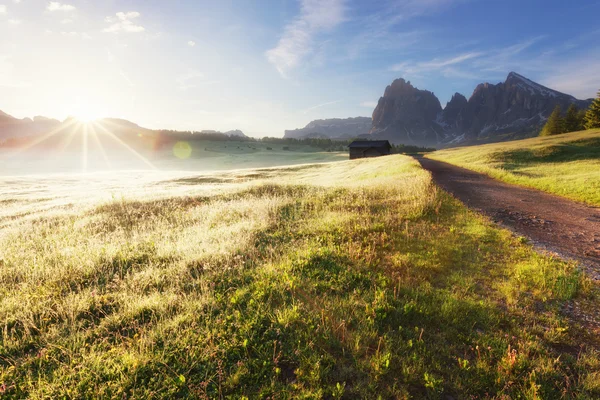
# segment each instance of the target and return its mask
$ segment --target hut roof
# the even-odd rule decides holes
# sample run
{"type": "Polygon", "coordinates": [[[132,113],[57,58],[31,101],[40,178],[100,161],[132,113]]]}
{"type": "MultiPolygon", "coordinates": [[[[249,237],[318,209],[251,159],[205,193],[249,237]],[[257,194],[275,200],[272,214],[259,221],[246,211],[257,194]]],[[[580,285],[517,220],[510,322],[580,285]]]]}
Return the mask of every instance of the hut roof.
{"type": "Polygon", "coordinates": [[[391,146],[388,140],[358,140],[354,141],[347,146],[350,148],[361,148],[382,147],[386,147],[391,148],[391,146]]]}

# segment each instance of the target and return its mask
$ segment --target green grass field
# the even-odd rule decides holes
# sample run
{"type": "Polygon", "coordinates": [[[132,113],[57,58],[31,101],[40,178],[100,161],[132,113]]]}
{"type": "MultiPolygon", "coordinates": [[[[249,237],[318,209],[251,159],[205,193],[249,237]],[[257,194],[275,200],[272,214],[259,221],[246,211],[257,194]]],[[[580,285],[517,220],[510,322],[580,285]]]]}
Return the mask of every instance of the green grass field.
{"type": "Polygon", "coordinates": [[[428,154],[427,157],[457,165],[469,169],[484,173],[494,178],[510,183],[534,188],[600,207],[600,129],[545,137],[539,137],[525,140],[443,150],[428,154]]]}
{"type": "Polygon", "coordinates": [[[0,201],[11,208],[0,219],[0,398],[444,398],[592,398],[600,396],[600,356],[584,343],[592,343],[595,336],[560,314],[565,302],[597,298],[591,283],[570,264],[536,253],[526,242],[473,213],[432,185],[430,176],[408,157],[390,156],[377,159],[199,175],[123,175],[120,181],[85,177],[54,177],[54,181],[6,179],[0,187],[0,201]],[[41,198],[30,200],[37,187],[41,198]]]}

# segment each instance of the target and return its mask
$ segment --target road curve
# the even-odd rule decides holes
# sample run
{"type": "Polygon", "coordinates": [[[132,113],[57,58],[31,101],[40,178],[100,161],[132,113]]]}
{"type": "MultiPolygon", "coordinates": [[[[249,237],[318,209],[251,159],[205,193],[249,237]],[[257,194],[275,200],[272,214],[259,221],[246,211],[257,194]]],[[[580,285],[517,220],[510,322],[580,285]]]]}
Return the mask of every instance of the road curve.
{"type": "Polygon", "coordinates": [[[469,207],[482,213],[516,233],[530,239],[537,247],[556,253],[561,256],[579,261],[591,278],[600,282],[600,209],[536,190],[500,182],[485,175],[439,161],[421,157],[417,159],[425,170],[430,171],[434,180],[440,187],[449,192],[469,207]]]}

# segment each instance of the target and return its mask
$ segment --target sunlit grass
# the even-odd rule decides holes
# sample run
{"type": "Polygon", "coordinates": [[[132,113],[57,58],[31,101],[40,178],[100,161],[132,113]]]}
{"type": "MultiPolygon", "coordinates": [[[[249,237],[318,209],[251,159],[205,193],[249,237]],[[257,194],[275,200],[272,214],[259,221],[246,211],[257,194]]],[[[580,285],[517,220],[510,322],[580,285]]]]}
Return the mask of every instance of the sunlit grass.
{"type": "Polygon", "coordinates": [[[600,205],[600,129],[517,141],[443,150],[428,154],[427,157],[446,162],[487,174],[492,177],[506,182],[530,187],[594,205],[600,205]]]}
{"type": "MultiPolygon", "coordinates": [[[[411,158],[391,156],[377,159],[199,175],[172,175],[139,183],[111,200],[96,196],[65,209],[70,197],[64,193],[44,210],[30,208],[31,218],[5,219],[0,250],[0,395],[18,398],[281,398],[443,398],[448,395],[454,398],[592,398],[600,395],[596,379],[600,373],[599,355],[590,347],[579,347],[593,338],[559,313],[566,300],[594,295],[586,278],[573,265],[535,253],[528,245],[473,213],[433,186],[429,175],[411,158]]],[[[12,208],[31,207],[23,198],[15,197],[12,208]]]]}

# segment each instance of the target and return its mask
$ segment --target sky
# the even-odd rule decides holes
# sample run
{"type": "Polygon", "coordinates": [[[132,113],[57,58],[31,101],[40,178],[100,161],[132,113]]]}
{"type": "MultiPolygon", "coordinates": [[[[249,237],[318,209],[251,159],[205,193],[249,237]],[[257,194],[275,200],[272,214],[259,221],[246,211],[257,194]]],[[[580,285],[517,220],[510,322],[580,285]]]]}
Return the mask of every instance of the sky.
{"type": "Polygon", "coordinates": [[[62,119],[71,115],[86,119],[111,117],[127,119],[149,128],[189,130],[242,130],[250,136],[282,136],[285,129],[301,128],[313,119],[370,116],[385,87],[397,78],[405,78],[418,88],[433,91],[444,105],[456,91],[468,97],[479,82],[501,83],[512,70],[547,86],[583,98],[594,97],[600,86],[600,0],[374,0],[67,0],[59,2],[40,0],[0,0],[0,110],[19,118],[40,115],[62,119]]]}

